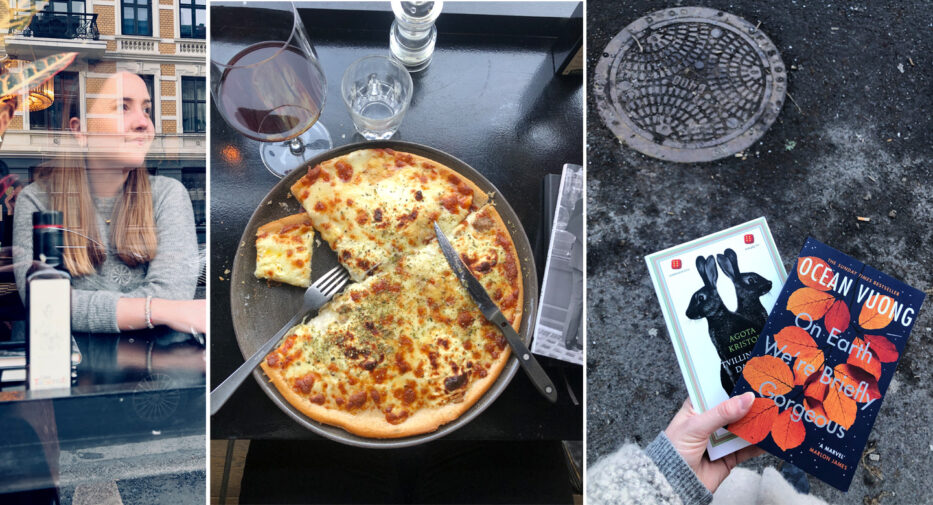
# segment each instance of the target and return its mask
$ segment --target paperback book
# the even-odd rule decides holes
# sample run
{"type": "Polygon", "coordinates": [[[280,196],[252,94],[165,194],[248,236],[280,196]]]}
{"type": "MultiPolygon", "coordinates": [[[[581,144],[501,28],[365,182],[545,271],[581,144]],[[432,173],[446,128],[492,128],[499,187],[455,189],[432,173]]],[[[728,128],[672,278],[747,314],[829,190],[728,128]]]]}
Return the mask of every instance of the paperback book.
{"type": "MultiPolygon", "coordinates": [[[[678,362],[694,409],[703,412],[728,399],[748,357],[755,346],[762,328],[784,282],[786,274],[765,219],[761,218],[650,255],[645,257],[678,362]]],[[[746,441],[721,428],[711,436],[707,448],[710,459],[715,460],[749,445],[746,441]]]]}
{"type": "Polygon", "coordinates": [[[924,298],[924,293],[809,237],[803,246],[792,273],[784,286],[732,395],[753,391],[757,396],[748,416],[728,426],[729,431],[808,472],[842,491],[848,489],[883,399],[924,298]]]}

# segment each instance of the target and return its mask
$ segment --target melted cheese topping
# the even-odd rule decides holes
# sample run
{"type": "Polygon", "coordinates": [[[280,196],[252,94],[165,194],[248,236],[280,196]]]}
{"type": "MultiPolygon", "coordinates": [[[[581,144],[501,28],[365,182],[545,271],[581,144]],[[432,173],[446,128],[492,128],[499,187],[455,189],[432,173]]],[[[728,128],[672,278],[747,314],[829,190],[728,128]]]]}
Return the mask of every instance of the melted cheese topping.
{"type": "Polygon", "coordinates": [[[433,224],[436,220],[444,231],[448,232],[470,212],[475,196],[472,187],[451,171],[426,159],[386,149],[370,149],[357,151],[315,166],[292,187],[292,191],[312,218],[314,226],[337,254],[339,259],[355,280],[362,280],[368,271],[426,243],[433,237],[433,224]]]}
{"type": "Polygon", "coordinates": [[[262,278],[306,288],[310,285],[313,231],[310,220],[306,214],[301,214],[284,218],[265,225],[257,231],[256,245],[257,257],[254,275],[258,278],[262,278]]]}
{"type": "MultiPolygon", "coordinates": [[[[294,391],[317,405],[352,412],[376,408],[390,424],[399,424],[419,408],[440,406],[461,401],[473,381],[484,378],[491,366],[509,348],[501,331],[486,320],[450,268],[436,242],[432,241],[359,283],[352,285],[323,308],[313,320],[292,330],[281,346],[265,358],[268,366],[279,368],[294,391]]],[[[520,280],[510,240],[490,216],[491,208],[484,207],[454,229],[450,241],[508,318],[514,322],[520,313],[516,302],[520,280]]]]}

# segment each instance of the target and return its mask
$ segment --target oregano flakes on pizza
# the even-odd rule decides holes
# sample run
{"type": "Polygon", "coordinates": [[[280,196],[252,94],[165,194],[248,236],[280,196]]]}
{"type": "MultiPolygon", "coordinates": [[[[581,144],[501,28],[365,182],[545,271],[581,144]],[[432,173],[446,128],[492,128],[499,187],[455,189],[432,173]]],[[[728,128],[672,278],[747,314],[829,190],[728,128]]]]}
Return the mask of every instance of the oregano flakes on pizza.
{"type": "Polygon", "coordinates": [[[390,150],[362,150],[314,166],[292,189],[317,229],[357,280],[322,308],[314,318],[290,330],[278,348],[268,355],[261,366],[283,397],[308,417],[363,437],[396,438],[430,432],[460,416],[476,403],[496,380],[510,357],[509,347],[500,330],[487,321],[450,268],[433,237],[433,222],[437,219],[474,275],[479,279],[516,330],[521,326],[523,297],[521,268],[511,235],[493,205],[481,205],[489,199],[474,184],[448,168],[430,160],[390,150]]]}
{"type": "Polygon", "coordinates": [[[362,280],[367,273],[380,265],[421,246],[433,238],[433,222],[437,222],[446,233],[463,220],[469,213],[485,204],[488,198],[474,183],[442,164],[417,155],[385,149],[363,149],[326,161],[313,167],[290,188],[292,192],[310,216],[315,228],[335,252],[354,280],[362,280]]]}

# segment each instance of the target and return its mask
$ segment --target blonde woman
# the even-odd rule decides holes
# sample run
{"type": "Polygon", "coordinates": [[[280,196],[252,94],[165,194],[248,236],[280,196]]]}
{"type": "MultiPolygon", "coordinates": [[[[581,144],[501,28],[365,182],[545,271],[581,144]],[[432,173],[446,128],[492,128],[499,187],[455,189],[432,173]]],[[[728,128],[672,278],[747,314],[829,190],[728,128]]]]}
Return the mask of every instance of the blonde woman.
{"type": "Polygon", "coordinates": [[[183,185],[174,179],[149,175],[143,163],[154,138],[154,127],[151,117],[152,102],[144,81],[135,74],[124,72],[109,77],[94,98],[87,98],[87,131],[82,131],[80,118],[70,117],[67,125],[87,154],[56,165],[37,169],[35,182],[20,192],[15,210],[14,233],[16,275],[20,296],[25,296],[24,278],[32,257],[32,213],[41,210],[60,210],[64,216],[64,264],[72,277],[72,330],[76,332],[113,333],[163,326],[184,334],[203,334],[206,329],[205,300],[193,300],[199,269],[197,242],[190,199],[183,185]]]}

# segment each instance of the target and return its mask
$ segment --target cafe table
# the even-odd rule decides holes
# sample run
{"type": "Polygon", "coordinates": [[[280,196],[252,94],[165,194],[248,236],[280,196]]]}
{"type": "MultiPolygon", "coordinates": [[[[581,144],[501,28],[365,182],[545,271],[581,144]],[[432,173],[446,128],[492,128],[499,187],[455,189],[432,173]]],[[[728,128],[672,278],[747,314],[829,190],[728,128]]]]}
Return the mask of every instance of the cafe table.
{"type": "MultiPolygon", "coordinates": [[[[517,214],[532,245],[541,232],[542,182],[547,174],[559,174],[564,163],[582,163],[583,139],[583,76],[557,74],[567,51],[561,52],[562,41],[572,40],[582,25],[572,19],[577,3],[494,2],[489,4],[448,2],[436,23],[438,34],[433,60],[426,70],[412,74],[414,93],[409,111],[393,139],[426,145],[452,155],[476,169],[498,189],[517,214]]],[[[264,166],[259,155],[259,142],[248,139],[229,126],[215,106],[211,106],[210,231],[210,321],[211,389],[217,386],[244,361],[234,334],[231,307],[230,279],[234,258],[247,222],[268,191],[279,181],[264,166]]],[[[297,3],[298,9],[326,76],[326,99],[320,120],[329,130],[335,147],[365,140],[356,133],[339,91],[341,75],[352,62],[366,55],[389,55],[389,28],[394,17],[388,3],[297,3]]],[[[447,435],[446,439],[500,441],[583,440],[582,367],[538,357],[561,395],[554,405],[539,394],[520,370],[498,399],[468,424],[447,435]]],[[[306,429],[282,412],[264,393],[251,376],[211,420],[211,439],[321,440],[320,436],[306,429]]],[[[213,28],[235,20],[246,25],[265,22],[270,16],[239,3],[213,3],[211,14],[213,28]]]]}
{"type": "Polygon", "coordinates": [[[141,499],[157,499],[161,495],[152,482],[186,482],[176,496],[192,496],[197,490],[205,464],[204,444],[206,403],[204,373],[200,371],[166,371],[92,370],[86,355],[83,362],[74,373],[73,387],[49,390],[26,390],[23,382],[9,377],[23,371],[4,370],[0,390],[0,503],[10,498],[6,493],[32,492],[57,486],[63,500],[70,500],[76,487],[84,485],[99,486],[118,481],[123,493],[130,493],[141,499]]]}

